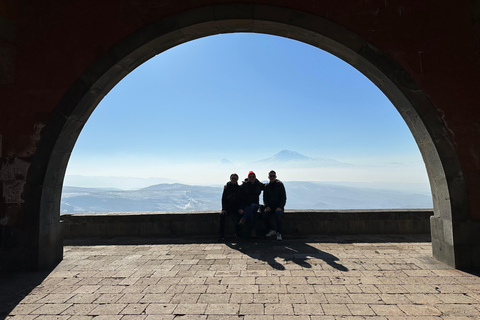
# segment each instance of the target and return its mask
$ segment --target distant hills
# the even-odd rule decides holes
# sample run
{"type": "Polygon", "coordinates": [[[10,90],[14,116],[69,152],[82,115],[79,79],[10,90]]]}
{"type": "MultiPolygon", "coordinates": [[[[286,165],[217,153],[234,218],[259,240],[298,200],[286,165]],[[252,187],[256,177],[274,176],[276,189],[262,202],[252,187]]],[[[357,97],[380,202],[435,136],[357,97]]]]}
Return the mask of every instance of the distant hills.
{"type": "Polygon", "coordinates": [[[167,183],[175,183],[180,182],[175,180],[162,178],[146,178],[124,177],[100,176],[65,175],[64,186],[81,186],[89,188],[95,188],[100,185],[101,185],[103,189],[112,189],[112,188],[124,190],[129,189],[131,190],[138,189],[156,184],[167,183]]]}
{"type": "MultiPolygon", "coordinates": [[[[177,183],[161,183],[137,190],[111,190],[92,188],[64,187],[62,192],[61,213],[85,213],[118,212],[174,211],[217,211],[221,209],[221,198],[223,187],[195,186],[177,183]]],[[[431,196],[418,193],[410,193],[392,190],[354,187],[315,182],[287,181],[285,185],[287,193],[287,204],[286,209],[379,209],[412,208],[433,208],[431,196]]]]}

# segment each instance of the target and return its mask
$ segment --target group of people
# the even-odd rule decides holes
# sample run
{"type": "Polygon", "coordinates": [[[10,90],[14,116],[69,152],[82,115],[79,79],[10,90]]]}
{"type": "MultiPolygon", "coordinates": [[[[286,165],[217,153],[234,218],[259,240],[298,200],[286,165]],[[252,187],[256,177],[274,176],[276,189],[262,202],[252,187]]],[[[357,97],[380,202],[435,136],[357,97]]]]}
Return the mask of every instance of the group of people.
{"type": "Polygon", "coordinates": [[[283,183],[277,179],[276,172],[272,170],[268,173],[269,183],[265,184],[259,181],[253,171],[249,172],[247,177],[240,186],[238,183],[239,177],[236,173],[231,174],[230,180],[224,187],[222,198],[222,209],[220,217],[219,241],[223,241],[225,233],[225,221],[227,215],[235,215],[238,219],[235,228],[235,235],[239,235],[240,228],[245,225],[249,226],[253,237],[255,234],[255,214],[258,210],[260,206],[259,200],[261,192],[263,191],[263,196],[264,210],[262,210],[262,218],[268,230],[270,230],[266,235],[267,237],[276,236],[276,240],[282,240],[282,221],[286,199],[286,192],[283,183]],[[275,229],[270,221],[272,215],[275,215],[276,225],[275,229]]]}

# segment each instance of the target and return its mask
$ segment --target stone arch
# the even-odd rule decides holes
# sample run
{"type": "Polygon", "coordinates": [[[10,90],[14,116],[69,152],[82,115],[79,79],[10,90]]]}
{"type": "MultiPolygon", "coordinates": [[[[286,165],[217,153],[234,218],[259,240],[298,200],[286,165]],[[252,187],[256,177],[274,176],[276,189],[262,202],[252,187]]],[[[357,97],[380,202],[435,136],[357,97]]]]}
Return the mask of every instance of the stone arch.
{"type": "Polygon", "coordinates": [[[25,200],[27,216],[34,217],[39,214],[39,266],[50,266],[61,260],[63,247],[59,217],[62,185],[67,164],[74,145],[85,123],[102,98],[124,77],[139,65],[158,54],[179,44],[202,37],[223,33],[242,32],[258,32],[290,38],[315,46],[337,56],[361,72],[383,91],[397,109],[409,127],[418,145],[426,165],[432,191],[435,215],[432,219],[432,238],[434,257],[450,265],[458,267],[466,264],[456,260],[454,246],[454,220],[468,220],[469,211],[464,178],[456,152],[445,124],[428,97],[401,66],[385,53],[358,35],[326,19],[306,13],[279,7],[249,4],[237,5],[210,6],[171,16],[143,28],[121,41],[87,70],[83,74],[68,91],[55,110],[43,133],[29,173],[25,200]]]}

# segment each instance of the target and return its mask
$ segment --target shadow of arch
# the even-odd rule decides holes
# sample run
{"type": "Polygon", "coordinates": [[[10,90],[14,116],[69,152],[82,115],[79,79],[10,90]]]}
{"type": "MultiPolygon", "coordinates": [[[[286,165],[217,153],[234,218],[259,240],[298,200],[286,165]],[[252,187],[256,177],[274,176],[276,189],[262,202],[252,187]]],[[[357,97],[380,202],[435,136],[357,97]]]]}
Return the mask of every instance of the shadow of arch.
{"type": "Polygon", "coordinates": [[[464,177],[449,133],[442,119],[424,92],[410,77],[405,70],[384,52],[353,32],[324,18],[286,8],[255,4],[227,4],[208,6],[167,17],[143,28],[121,41],[104,56],[92,65],[73,85],[58,105],[44,130],[28,174],[27,186],[25,193],[25,218],[38,223],[38,257],[39,268],[55,265],[62,259],[62,248],[61,229],[59,220],[61,193],[66,167],[75,143],[85,123],[102,98],[124,77],[139,65],[158,54],[177,45],[194,39],[222,33],[241,32],[255,32],[291,38],[320,48],[342,59],[364,74],[386,95],[397,109],[412,132],[425,162],[431,186],[435,216],[431,219],[439,232],[432,235],[434,256],[449,265],[459,267],[455,259],[453,220],[468,220],[469,211],[464,177]]]}

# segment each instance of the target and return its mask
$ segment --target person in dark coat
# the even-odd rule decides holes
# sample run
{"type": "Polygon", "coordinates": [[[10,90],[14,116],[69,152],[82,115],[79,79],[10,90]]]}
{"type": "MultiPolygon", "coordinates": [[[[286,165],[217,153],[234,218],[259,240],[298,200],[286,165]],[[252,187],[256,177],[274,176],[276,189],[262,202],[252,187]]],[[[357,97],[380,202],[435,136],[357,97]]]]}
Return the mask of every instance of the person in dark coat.
{"type": "Polygon", "coordinates": [[[287,197],[284,185],[280,180],[276,179],[276,171],[271,170],[268,177],[270,182],[265,186],[263,197],[265,209],[262,215],[265,224],[270,231],[265,235],[268,237],[276,235],[276,240],[282,240],[282,220],[287,197]],[[276,223],[276,229],[275,231],[269,218],[274,214],[275,215],[276,223]]]}
{"type": "Polygon", "coordinates": [[[252,231],[252,236],[255,236],[255,222],[254,215],[257,211],[259,207],[259,197],[265,185],[258,180],[254,172],[250,171],[247,178],[242,184],[242,199],[244,211],[243,215],[238,224],[241,226],[248,222],[252,231]]]}
{"type": "MultiPolygon", "coordinates": [[[[225,221],[227,215],[234,215],[237,223],[240,219],[240,209],[243,215],[242,204],[242,191],[240,186],[238,183],[239,176],[235,173],[230,174],[230,181],[226,183],[223,190],[221,202],[222,204],[222,209],[220,214],[220,218],[219,237],[218,241],[224,241],[225,237],[225,221]]],[[[237,236],[239,227],[236,222],[235,233],[237,236]]]]}

